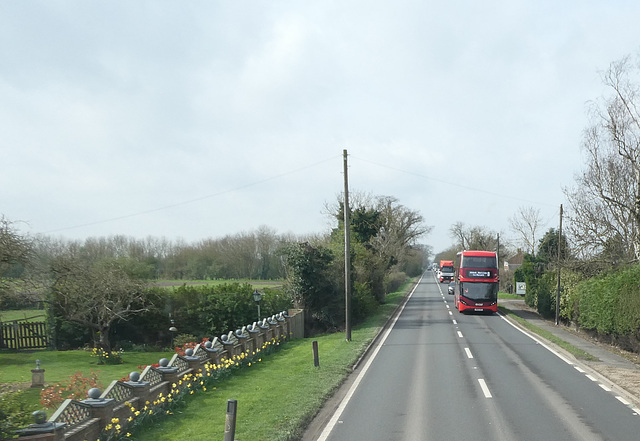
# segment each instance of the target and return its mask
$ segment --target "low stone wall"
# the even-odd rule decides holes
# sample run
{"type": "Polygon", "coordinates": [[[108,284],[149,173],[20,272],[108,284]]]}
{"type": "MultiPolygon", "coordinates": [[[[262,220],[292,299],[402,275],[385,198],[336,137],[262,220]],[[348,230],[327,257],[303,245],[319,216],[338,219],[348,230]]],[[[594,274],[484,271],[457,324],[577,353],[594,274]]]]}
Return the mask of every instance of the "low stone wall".
{"type": "Polygon", "coordinates": [[[96,441],[103,431],[115,422],[120,425],[122,432],[126,429],[132,408],[141,409],[152,404],[159,396],[166,397],[174,390],[186,387],[180,380],[193,373],[202,372],[206,365],[221,366],[228,360],[240,357],[244,354],[248,356],[254,354],[267,343],[274,340],[299,338],[304,333],[304,315],[302,310],[290,310],[240,328],[204,344],[199,344],[193,349],[187,350],[185,357],[175,354],[171,360],[161,359],[158,367],[147,366],[141,374],[131,373],[129,381],[114,381],[102,392],[96,389],[89,390],[87,399],[80,401],[67,399],[47,421],[44,412],[37,413],[35,423],[19,432],[20,440],[59,441],[96,441]]]}

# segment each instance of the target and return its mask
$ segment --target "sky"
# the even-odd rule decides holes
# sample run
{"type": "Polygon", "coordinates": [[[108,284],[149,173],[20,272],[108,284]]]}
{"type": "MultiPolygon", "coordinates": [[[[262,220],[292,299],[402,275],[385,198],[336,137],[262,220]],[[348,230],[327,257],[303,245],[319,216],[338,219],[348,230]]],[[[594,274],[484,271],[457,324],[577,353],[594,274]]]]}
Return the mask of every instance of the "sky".
{"type": "Polygon", "coordinates": [[[75,239],[120,235],[143,239],[149,236],[192,242],[250,231],[266,225],[280,234],[321,234],[335,226],[324,206],[336,203],[344,188],[343,152],[347,151],[349,192],[394,197],[402,205],[421,214],[432,232],[418,240],[439,252],[454,244],[449,229],[458,222],[499,232],[502,240],[516,242],[508,220],[523,206],[539,210],[544,229],[557,228],[560,203],[567,209],[563,188],[570,187],[585,162],[580,148],[584,129],[589,125],[588,104],[610,94],[601,81],[601,72],[626,55],[638,55],[640,1],[455,0],[335,1],[124,1],[0,1],[0,215],[15,223],[21,233],[75,239]]]}

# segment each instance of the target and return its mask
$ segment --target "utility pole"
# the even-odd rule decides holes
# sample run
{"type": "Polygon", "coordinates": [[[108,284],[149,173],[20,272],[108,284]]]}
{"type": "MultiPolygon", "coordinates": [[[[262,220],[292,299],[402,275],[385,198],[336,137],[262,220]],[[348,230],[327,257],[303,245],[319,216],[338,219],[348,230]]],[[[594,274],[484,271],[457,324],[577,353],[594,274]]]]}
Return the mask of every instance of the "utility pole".
{"type": "Polygon", "coordinates": [[[498,268],[498,276],[500,273],[500,235],[501,234],[497,233],[497,244],[496,253],[497,259],[496,263],[498,268]]]}
{"type": "Polygon", "coordinates": [[[351,341],[351,287],[350,254],[350,217],[348,179],[348,172],[347,151],[346,148],[343,152],[344,174],[344,204],[343,208],[344,214],[344,228],[345,254],[344,258],[345,262],[345,323],[346,341],[351,341]]]}
{"type": "Polygon", "coordinates": [[[561,249],[562,229],[563,211],[563,207],[561,203],[560,207],[559,224],[558,236],[557,257],[557,288],[556,299],[555,322],[555,326],[559,325],[560,300],[561,278],[561,249]]]}

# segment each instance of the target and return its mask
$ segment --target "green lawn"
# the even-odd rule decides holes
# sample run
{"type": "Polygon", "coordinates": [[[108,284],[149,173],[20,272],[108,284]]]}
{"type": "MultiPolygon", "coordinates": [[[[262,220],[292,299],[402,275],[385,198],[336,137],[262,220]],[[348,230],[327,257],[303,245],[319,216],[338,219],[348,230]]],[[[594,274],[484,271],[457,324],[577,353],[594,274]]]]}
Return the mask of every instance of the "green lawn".
{"type": "MultiPolygon", "coordinates": [[[[31,369],[36,369],[36,360],[40,360],[40,367],[45,370],[45,385],[50,385],[68,380],[70,376],[77,372],[81,372],[86,376],[93,371],[97,373],[102,389],[109,385],[111,381],[119,379],[134,371],[140,371],[138,366],[156,363],[163,357],[169,358],[174,354],[167,352],[140,352],[122,353],[124,363],[119,365],[97,365],[97,359],[90,356],[91,352],[79,350],[69,351],[53,351],[42,350],[38,351],[0,351],[0,385],[5,387],[30,386],[32,374],[31,369]]],[[[24,402],[34,406],[39,410],[40,388],[33,389],[29,388],[22,394],[24,402]]],[[[54,411],[47,411],[49,415],[54,411]]]]}

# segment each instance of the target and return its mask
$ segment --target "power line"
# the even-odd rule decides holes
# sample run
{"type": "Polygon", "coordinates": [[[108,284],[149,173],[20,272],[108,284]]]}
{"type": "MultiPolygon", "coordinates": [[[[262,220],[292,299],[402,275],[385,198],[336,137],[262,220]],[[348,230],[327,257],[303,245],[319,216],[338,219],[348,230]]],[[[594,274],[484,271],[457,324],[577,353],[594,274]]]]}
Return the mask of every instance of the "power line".
{"type": "Polygon", "coordinates": [[[256,181],[252,182],[233,188],[191,199],[147,210],[100,220],[56,229],[47,231],[43,234],[49,234],[84,227],[97,225],[144,215],[177,207],[191,204],[230,193],[278,179],[307,169],[312,168],[340,157],[340,155],[336,155],[326,159],[292,170],[256,181]]]}
{"type": "Polygon", "coordinates": [[[428,180],[438,182],[472,191],[486,194],[502,198],[520,201],[538,205],[543,205],[552,207],[556,207],[556,205],[549,203],[534,201],[522,198],[489,191],[480,188],[467,186],[454,182],[447,181],[445,180],[427,176],[419,173],[401,169],[384,164],[379,163],[366,159],[351,155],[352,158],[384,168],[402,173],[419,177],[428,180]]]}

